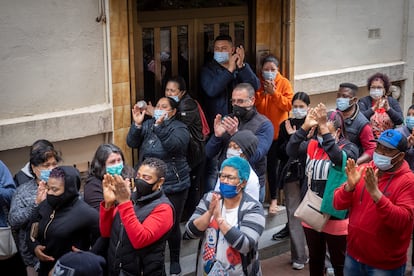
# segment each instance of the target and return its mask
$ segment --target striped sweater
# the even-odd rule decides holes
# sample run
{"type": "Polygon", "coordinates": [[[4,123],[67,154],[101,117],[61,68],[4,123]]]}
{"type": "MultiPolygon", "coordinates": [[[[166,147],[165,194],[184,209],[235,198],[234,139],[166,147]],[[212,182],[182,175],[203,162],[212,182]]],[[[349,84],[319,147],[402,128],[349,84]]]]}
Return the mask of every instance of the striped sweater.
{"type": "MultiPolygon", "coordinates": [[[[265,227],[265,218],[263,208],[261,204],[246,193],[244,193],[237,211],[237,224],[232,227],[223,237],[230,246],[225,255],[229,256],[229,248],[236,256],[232,259],[241,260],[243,272],[249,275],[261,275],[261,272],[258,255],[258,241],[265,227]]],[[[218,227],[213,218],[208,228],[204,231],[199,231],[195,226],[193,222],[208,210],[212,196],[212,192],[209,192],[201,199],[195,211],[189,220],[186,225],[186,231],[184,235],[184,239],[192,239],[202,237],[202,246],[198,258],[197,275],[203,275],[203,272],[208,265],[211,259],[206,258],[206,248],[211,247],[211,238],[215,239],[218,227]]],[[[232,271],[233,267],[226,267],[229,271],[229,275],[233,275],[232,271]]],[[[218,240],[212,250],[217,250],[217,246],[218,240]]],[[[221,260],[225,263],[229,260],[221,260]]]]}

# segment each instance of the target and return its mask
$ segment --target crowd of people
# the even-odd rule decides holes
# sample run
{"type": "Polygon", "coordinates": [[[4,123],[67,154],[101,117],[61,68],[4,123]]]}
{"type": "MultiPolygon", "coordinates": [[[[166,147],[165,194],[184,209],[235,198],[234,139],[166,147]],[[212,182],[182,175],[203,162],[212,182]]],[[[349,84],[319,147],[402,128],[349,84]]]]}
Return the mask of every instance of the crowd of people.
{"type": "Polygon", "coordinates": [[[29,160],[13,178],[5,164],[0,161],[0,227],[11,227],[19,253],[0,258],[0,266],[12,268],[16,275],[166,275],[164,251],[169,248],[169,275],[181,275],[180,252],[182,239],[200,239],[196,268],[196,275],[262,275],[257,243],[265,228],[265,213],[277,216],[279,191],[284,191],[288,222],[285,229],[273,236],[274,240],[290,236],[292,269],[301,270],[309,263],[310,276],[324,275],[328,259],[336,275],[404,275],[407,261],[407,250],[413,233],[414,209],[414,104],[408,108],[405,121],[398,101],[389,95],[390,81],[386,74],[376,73],[367,80],[369,95],[358,100],[358,87],[351,83],[339,83],[335,110],[328,110],[324,103],[311,104],[309,95],[304,92],[294,93],[291,84],[279,71],[279,61],[271,54],[262,59],[259,77],[245,61],[245,52],[242,46],[235,47],[230,36],[220,35],[214,40],[214,58],[200,70],[201,105],[187,93],[185,80],[178,75],[166,80],[165,93],[153,107],[150,103],[133,105],[132,114],[133,119],[126,141],[128,147],[138,149],[138,162],[135,167],[127,164],[122,149],[111,143],[100,145],[91,160],[88,176],[83,186],[77,168],[62,165],[62,154],[46,139],[35,141],[30,149],[29,160]],[[315,229],[293,215],[308,188],[339,212],[331,214],[322,230],[315,229]],[[333,167],[342,172],[346,180],[332,190],[330,176],[333,167]],[[266,192],[270,197],[268,209],[264,207],[266,192]],[[181,233],[180,224],[186,221],[185,232],[181,233]]]}

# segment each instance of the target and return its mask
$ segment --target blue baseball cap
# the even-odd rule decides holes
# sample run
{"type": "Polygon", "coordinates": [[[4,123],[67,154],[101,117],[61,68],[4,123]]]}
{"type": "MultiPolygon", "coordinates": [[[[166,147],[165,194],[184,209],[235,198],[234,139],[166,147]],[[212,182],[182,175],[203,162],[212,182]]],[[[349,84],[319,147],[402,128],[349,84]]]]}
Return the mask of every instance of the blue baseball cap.
{"type": "Polygon", "coordinates": [[[398,131],[394,129],[390,129],[383,131],[378,139],[372,140],[388,148],[393,149],[397,149],[402,152],[405,152],[407,149],[407,140],[405,136],[403,135],[398,131]]]}

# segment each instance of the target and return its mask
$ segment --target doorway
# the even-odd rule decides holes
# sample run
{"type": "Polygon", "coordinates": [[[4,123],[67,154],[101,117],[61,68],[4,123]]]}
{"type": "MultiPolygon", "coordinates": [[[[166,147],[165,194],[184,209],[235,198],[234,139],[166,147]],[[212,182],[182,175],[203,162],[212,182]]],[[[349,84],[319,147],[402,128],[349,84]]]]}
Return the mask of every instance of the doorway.
{"type": "Polygon", "coordinates": [[[213,39],[220,34],[227,34],[232,37],[236,46],[242,44],[246,50],[246,60],[249,61],[254,56],[252,48],[248,1],[239,1],[239,5],[226,7],[215,7],[162,10],[140,10],[137,6],[137,15],[134,21],[134,31],[136,87],[135,100],[146,99],[154,104],[164,93],[164,87],[168,78],[174,75],[180,75],[186,80],[187,90],[194,98],[198,99],[198,73],[201,66],[213,57],[213,39]]]}

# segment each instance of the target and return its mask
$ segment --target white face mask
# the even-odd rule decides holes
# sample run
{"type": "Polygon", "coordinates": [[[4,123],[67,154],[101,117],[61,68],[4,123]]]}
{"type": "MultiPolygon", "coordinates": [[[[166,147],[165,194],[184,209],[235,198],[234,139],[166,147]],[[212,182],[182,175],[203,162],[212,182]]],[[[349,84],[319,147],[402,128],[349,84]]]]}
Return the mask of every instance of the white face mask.
{"type": "Polygon", "coordinates": [[[393,168],[392,161],[398,154],[392,157],[387,156],[374,152],[373,156],[373,160],[378,169],[382,171],[387,171],[393,168]]]}
{"type": "Polygon", "coordinates": [[[240,155],[244,152],[240,149],[237,150],[233,148],[228,148],[227,150],[226,157],[228,158],[233,157],[235,156],[240,157],[240,155]]]}
{"type": "Polygon", "coordinates": [[[293,108],[292,112],[294,117],[297,119],[302,119],[306,117],[307,113],[308,110],[305,108],[293,108]]]}
{"type": "Polygon", "coordinates": [[[375,100],[377,100],[383,96],[383,90],[381,89],[370,89],[370,96],[375,100]]]}

